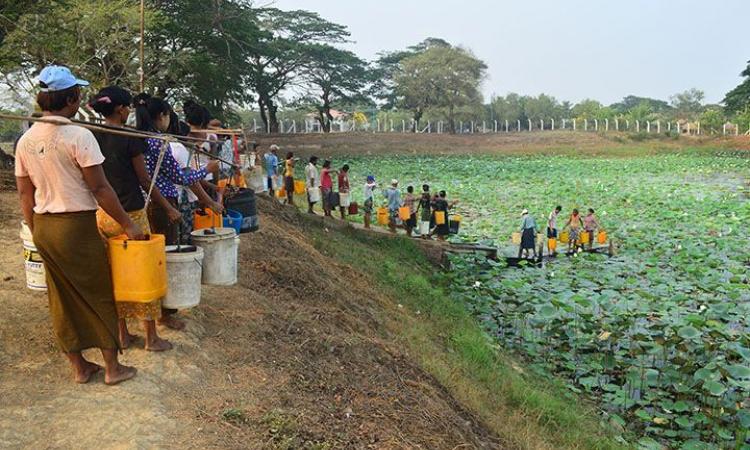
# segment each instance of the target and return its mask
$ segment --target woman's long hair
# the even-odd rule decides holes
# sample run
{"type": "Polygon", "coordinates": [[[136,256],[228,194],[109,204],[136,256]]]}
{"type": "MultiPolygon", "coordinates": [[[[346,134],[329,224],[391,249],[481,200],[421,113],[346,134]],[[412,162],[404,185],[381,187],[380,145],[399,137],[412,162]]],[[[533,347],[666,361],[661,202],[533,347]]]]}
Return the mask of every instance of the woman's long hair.
{"type": "Polygon", "coordinates": [[[135,109],[136,123],[136,128],[141,131],[156,132],[161,131],[156,128],[155,121],[159,115],[170,114],[172,110],[169,104],[160,98],[152,97],[147,94],[143,93],[136,96],[133,100],[133,105],[135,109]]]}

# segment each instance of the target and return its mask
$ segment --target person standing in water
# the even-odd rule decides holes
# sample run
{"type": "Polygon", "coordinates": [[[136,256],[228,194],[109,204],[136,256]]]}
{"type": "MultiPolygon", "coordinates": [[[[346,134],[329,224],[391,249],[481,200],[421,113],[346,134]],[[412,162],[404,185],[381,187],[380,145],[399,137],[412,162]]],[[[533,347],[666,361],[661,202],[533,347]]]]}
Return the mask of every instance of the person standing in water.
{"type": "Polygon", "coordinates": [[[593,248],[594,239],[597,229],[600,228],[600,225],[593,209],[589,207],[588,214],[583,218],[584,230],[588,235],[589,239],[589,249],[593,248]]]}
{"type": "Polygon", "coordinates": [[[566,223],[564,229],[569,227],[569,231],[568,252],[572,250],[577,250],[580,244],[579,243],[582,225],[582,220],[579,213],[578,209],[573,209],[572,215],[566,223]]]}
{"type": "MultiPolygon", "coordinates": [[[[548,239],[557,239],[558,235],[557,222],[559,214],[562,210],[562,206],[558,205],[550,214],[548,218],[546,234],[548,239]]],[[[552,254],[554,255],[557,254],[556,249],[552,254]]]]}
{"type": "Polygon", "coordinates": [[[526,257],[529,257],[529,250],[533,254],[533,258],[537,257],[535,245],[536,241],[537,225],[534,218],[529,213],[527,209],[524,209],[521,215],[522,219],[520,227],[521,235],[521,243],[519,247],[518,257],[519,259],[523,257],[524,252],[526,253],[526,257]]]}

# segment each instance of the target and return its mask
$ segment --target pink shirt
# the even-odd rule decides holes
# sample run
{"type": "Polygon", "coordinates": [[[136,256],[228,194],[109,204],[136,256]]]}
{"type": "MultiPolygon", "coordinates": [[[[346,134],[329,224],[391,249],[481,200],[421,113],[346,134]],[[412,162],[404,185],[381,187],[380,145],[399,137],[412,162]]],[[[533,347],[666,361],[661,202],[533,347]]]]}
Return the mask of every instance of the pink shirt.
{"type": "Polygon", "coordinates": [[[585,230],[589,231],[593,231],[596,227],[596,220],[594,215],[593,214],[589,214],[584,217],[583,221],[585,230]]]}
{"type": "MultiPolygon", "coordinates": [[[[35,123],[18,141],[15,158],[15,176],[20,177],[29,177],[35,188],[35,203],[34,212],[39,214],[90,211],[97,210],[97,203],[91,191],[85,183],[81,169],[102,164],[105,159],[93,134],[88,130],[78,126],[67,125],[61,126],[45,123],[35,123]]],[[[71,123],[69,119],[57,116],[46,117],[61,123],[71,123]]]]}
{"type": "Polygon", "coordinates": [[[323,168],[321,171],[321,187],[323,188],[332,189],[333,186],[332,179],[330,172],[330,169],[323,168]]]}

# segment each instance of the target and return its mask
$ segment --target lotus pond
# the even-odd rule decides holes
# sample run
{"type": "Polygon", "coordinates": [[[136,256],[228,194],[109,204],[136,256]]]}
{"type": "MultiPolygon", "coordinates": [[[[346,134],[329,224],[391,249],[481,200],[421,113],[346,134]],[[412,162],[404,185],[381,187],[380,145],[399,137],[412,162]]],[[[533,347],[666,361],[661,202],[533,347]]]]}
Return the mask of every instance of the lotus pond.
{"type": "Polygon", "coordinates": [[[740,152],[689,149],[676,154],[644,154],[627,158],[575,158],[558,156],[488,157],[348,157],[356,199],[365,175],[374,173],[380,182],[398,177],[402,187],[426,183],[460,201],[457,210],[464,218],[459,239],[492,242],[504,249],[520,222],[519,212],[527,207],[541,227],[556,204],[562,205],[565,218],[573,208],[595,208],[600,221],[620,248],[615,257],[592,254],[562,257],[542,268],[516,269],[472,256],[454,258],[452,270],[446,274],[455,300],[464,303],[502,347],[526,360],[528,370],[563,380],[570,390],[592,398],[599,405],[604,419],[621,432],[622,438],[646,448],[750,448],[750,282],[747,275],[750,268],[750,155],[740,152]]]}

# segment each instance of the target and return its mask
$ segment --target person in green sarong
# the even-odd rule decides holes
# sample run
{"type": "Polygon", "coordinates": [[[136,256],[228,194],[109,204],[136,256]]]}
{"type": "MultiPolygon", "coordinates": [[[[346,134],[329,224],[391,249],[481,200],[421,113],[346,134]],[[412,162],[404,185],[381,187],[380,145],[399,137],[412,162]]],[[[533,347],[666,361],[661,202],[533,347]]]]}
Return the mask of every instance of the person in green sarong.
{"type": "Polygon", "coordinates": [[[130,239],[144,239],[143,232],[123,209],[102,168],[104,157],[94,136],[90,131],[72,124],[70,120],[78,111],[81,100],[81,87],[89,84],[78,79],[64,66],[48,66],[39,75],[41,91],[36,98],[45,119],[55,123],[35,123],[19,140],[15,158],[15,173],[24,219],[32,231],[34,241],[45,264],[50,312],[53,329],[58,345],[71,362],[76,383],[86,383],[102,367],[85,359],[81,352],[90,348],[100,348],[105,364],[105,383],[111,385],[130,379],[136,374],[136,369],[119,363],[118,317],[114,301],[110,269],[104,244],[97,229],[96,212],[98,206],[119,223],[130,239]]]}

